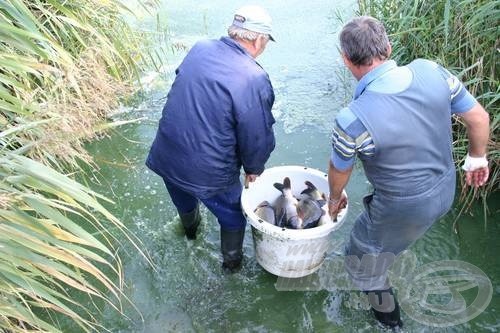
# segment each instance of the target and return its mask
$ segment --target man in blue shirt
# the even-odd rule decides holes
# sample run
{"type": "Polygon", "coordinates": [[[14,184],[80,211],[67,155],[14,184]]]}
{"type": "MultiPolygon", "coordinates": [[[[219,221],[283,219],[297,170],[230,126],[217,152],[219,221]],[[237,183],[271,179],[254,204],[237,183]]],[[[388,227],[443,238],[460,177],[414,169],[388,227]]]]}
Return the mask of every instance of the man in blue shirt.
{"type": "Polygon", "coordinates": [[[394,61],[388,59],[391,53],[391,47],[384,26],[374,18],[365,16],[354,19],[345,25],[340,35],[340,41],[343,59],[345,64],[358,81],[353,100],[348,107],[340,111],[335,121],[332,138],[332,152],[328,176],[330,189],[329,211],[333,218],[345,204],[346,198],[341,194],[352,172],[355,156],[361,160],[367,177],[374,189],[372,193],[364,198],[365,211],[358,216],[354,224],[346,250],[346,268],[356,286],[368,293],[374,315],[381,323],[391,327],[401,326],[399,307],[387,278],[387,270],[392,262],[385,260],[388,254],[397,255],[422,236],[429,227],[449,210],[453,202],[455,191],[455,170],[452,154],[451,114],[459,116],[466,124],[469,141],[469,149],[464,166],[467,185],[482,186],[487,181],[489,172],[486,151],[489,134],[489,116],[458,79],[436,63],[428,60],[418,59],[405,66],[398,67],[394,61]]]}
{"type": "Polygon", "coordinates": [[[274,101],[274,92],[268,75],[255,60],[264,50],[269,40],[274,40],[271,34],[271,19],[265,10],[257,6],[245,6],[236,11],[232,25],[228,29],[228,37],[212,40],[200,41],[194,45],[176,71],[176,77],[167,98],[157,134],[146,162],[148,167],[162,177],[173,202],[177,209],[187,238],[194,239],[200,222],[199,200],[217,217],[221,230],[221,248],[224,269],[232,272],[240,267],[242,259],[242,246],[246,223],[240,204],[242,186],[239,179],[241,166],[245,170],[245,182],[252,181],[264,171],[264,166],[275,146],[275,140],[272,126],[275,121],[271,112],[274,101]]]}

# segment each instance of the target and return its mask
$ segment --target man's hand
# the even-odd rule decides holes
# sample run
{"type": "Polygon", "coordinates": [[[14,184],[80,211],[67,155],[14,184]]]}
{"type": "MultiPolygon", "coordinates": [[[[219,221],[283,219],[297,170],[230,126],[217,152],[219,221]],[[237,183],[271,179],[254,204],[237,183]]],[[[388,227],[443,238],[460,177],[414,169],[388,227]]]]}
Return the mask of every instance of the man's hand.
{"type": "Polygon", "coordinates": [[[489,171],[488,162],[486,156],[480,157],[471,157],[468,153],[467,155],[464,164],[462,167],[463,170],[466,171],[465,175],[466,183],[467,185],[477,187],[484,185],[488,179],[489,175],[489,171]]]}
{"type": "Polygon", "coordinates": [[[488,162],[486,158],[487,148],[489,137],[489,115],[479,103],[476,103],[469,111],[458,114],[465,123],[467,127],[467,132],[469,141],[468,152],[462,169],[466,171],[465,178],[467,186],[468,185],[476,187],[483,186],[486,182],[488,180],[489,174],[488,162]]]}
{"type": "Polygon", "coordinates": [[[489,170],[488,166],[483,168],[477,169],[473,171],[468,171],[465,173],[466,183],[467,185],[476,187],[476,188],[484,185],[488,179],[489,175],[489,170]]]}
{"type": "Polygon", "coordinates": [[[339,199],[330,198],[328,201],[328,205],[329,213],[331,217],[332,221],[336,221],[337,216],[340,211],[347,206],[347,198],[346,196],[343,192],[341,196],[339,199]]]}
{"type": "Polygon", "coordinates": [[[245,174],[245,188],[248,188],[250,182],[254,182],[258,176],[259,175],[251,174],[245,174]]]}

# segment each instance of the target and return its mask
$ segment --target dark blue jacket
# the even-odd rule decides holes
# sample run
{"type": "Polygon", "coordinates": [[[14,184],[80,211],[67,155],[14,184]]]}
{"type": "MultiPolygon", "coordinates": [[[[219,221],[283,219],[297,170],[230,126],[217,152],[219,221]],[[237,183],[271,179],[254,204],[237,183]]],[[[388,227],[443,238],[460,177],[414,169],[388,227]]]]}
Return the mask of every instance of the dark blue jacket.
{"type": "Polygon", "coordinates": [[[223,191],[238,182],[242,166],[247,174],[259,174],[263,172],[265,164],[276,144],[272,127],[275,121],[271,111],[274,100],[274,93],[268,75],[254,59],[236,42],[230,38],[224,37],[219,40],[202,41],[195,44],[176,71],[176,77],[165,104],[156,137],[152,145],[146,164],[149,168],[169,182],[201,198],[206,198],[223,191]]]}

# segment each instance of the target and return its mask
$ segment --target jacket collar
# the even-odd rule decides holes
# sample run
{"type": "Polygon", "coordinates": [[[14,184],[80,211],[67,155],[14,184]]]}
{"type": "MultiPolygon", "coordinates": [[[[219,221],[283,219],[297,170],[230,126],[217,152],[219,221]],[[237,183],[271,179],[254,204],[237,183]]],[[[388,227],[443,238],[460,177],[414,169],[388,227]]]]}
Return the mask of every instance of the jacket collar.
{"type": "Polygon", "coordinates": [[[226,44],[233,48],[237,49],[242,52],[248,56],[253,59],[251,56],[244,47],[241,46],[238,42],[233,39],[229,37],[221,37],[220,40],[221,41],[226,44]]]}
{"type": "Polygon", "coordinates": [[[260,67],[262,68],[262,67],[256,60],[256,59],[251,56],[246,49],[233,39],[229,37],[224,37],[226,36],[222,37],[219,40],[233,48],[238,50],[247,56],[260,67]]]}

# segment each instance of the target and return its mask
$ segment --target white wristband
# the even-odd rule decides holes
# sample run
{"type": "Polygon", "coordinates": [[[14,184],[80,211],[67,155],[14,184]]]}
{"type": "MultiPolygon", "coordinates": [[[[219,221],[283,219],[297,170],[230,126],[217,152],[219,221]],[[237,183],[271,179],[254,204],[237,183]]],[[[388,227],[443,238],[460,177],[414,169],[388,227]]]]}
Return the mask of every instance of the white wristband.
{"type": "Polygon", "coordinates": [[[466,171],[472,171],[476,170],[480,168],[486,167],[488,166],[488,162],[485,155],[482,157],[471,157],[468,153],[462,166],[462,169],[466,171]]]}

